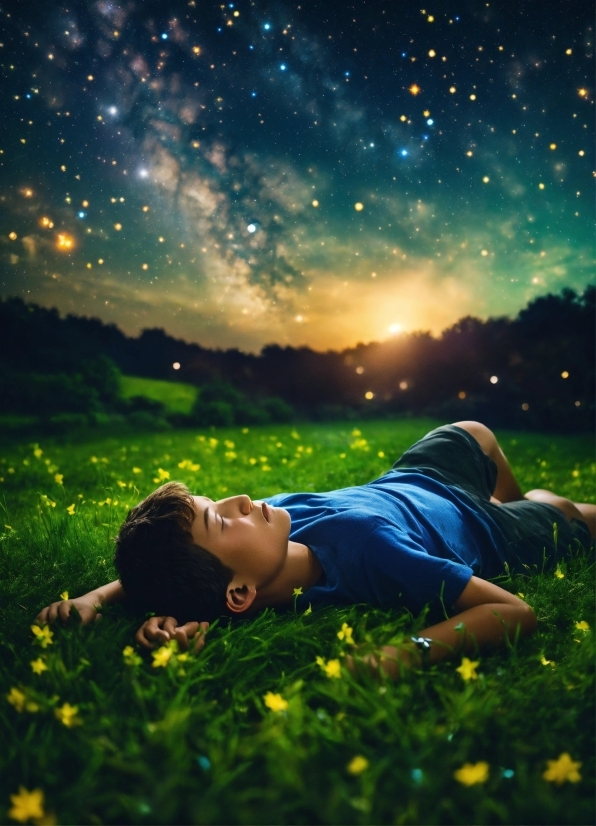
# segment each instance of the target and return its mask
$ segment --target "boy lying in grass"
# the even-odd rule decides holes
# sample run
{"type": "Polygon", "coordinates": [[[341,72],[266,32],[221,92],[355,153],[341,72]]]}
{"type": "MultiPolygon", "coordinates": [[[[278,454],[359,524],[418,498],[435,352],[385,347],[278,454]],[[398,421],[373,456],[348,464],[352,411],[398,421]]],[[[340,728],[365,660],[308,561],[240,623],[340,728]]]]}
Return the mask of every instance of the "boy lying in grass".
{"type": "Polygon", "coordinates": [[[36,620],[41,623],[67,619],[74,605],[84,624],[95,620],[102,605],[124,600],[136,611],[156,613],[136,633],[138,644],[150,649],[175,638],[183,651],[192,639],[196,651],[203,646],[209,623],[220,616],[247,618],[267,606],[300,608],[365,603],[384,608],[405,607],[416,615],[428,604],[450,617],[429,627],[400,646],[384,646],[378,654],[362,658],[373,671],[380,669],[397,678],[401,667],[420,667],[459,653],[471,653],[535,631],[538,619],[523,600],[488,581],[506,572],[533,572],[551,569],[579,545],[589,548],[596,532],[596,505],[576,503],[545,490],[533,490],[523,495],[493,432],[479,422],[464,421],[434,429],[405,452],[385,475],[366,484],[323,493],[278,494],[255,503],[245,494],[214,501],[205,496],[194,496],[182,483],[166,483],[129,512],[116,540],[115,565],[121,578],[78,598],[55,603],[43,609],[36,620]]]}

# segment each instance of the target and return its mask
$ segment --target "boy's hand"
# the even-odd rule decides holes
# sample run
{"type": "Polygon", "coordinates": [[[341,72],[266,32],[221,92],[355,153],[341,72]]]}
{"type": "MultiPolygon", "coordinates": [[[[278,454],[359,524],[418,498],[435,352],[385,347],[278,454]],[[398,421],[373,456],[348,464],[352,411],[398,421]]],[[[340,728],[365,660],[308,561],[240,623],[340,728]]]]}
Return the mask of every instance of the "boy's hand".
{"type": "Polygon", "coordinates": [[[102,614],[98,613],[98,609],[101,605],[101,600],[92,593],[73,599],[63,600],[53,603],[42,610],[36,618],[35,622],[42,625],[55,622],[57,618],[64,622],[69,619],[72,607],[76,608],[79,614],[82,624],[88,624],[96,620],[101,619],[102,614]]]}
{"type": "Polygon", "coordinates": [[[198,653],[204,646],[209,624],[208,622],[189,622],[181,626],[177,626],[177,621],[174,617],[162,616],[154,616],[144,622],[135,635],[136,642],[143,647],[149,649],[154,649],[166,643],[171,639],[177,640],[180,651],[187,651],[191,639],[195,638],[193,649],[194,653],[198,653]]]}
{"type": "Polygon", "coordinates": [[[379,678],[381,670],[393,680],[397,680],[406,672],[420,665],[417,653],[405,646],[398,648],[394,646],[387,645],[381,647],[378,652],[359,656],[357,646],[353,655],[346,655],[346,665],[352,676],[357,676],[359,663],[363,665],[373,676],[379,678]]]}

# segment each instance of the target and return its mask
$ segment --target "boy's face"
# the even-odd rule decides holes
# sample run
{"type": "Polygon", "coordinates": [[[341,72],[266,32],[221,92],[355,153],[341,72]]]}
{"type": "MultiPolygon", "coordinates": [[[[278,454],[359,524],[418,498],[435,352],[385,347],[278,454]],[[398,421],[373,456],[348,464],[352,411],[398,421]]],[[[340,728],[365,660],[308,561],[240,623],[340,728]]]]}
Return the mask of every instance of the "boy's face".
{"type": "Polygon", "coordinates": [[[289,513],[285,510],[259,501],[252,502],[248,495],[238,495],[216,501],[204,496],[193,496],[197,515],[192,526],[192,534],[195,542],[216,556],[235,573],[232,587],[254,586],[257,590],[272,582],[282,570],[286,561],[291,521],[289,513]]]}

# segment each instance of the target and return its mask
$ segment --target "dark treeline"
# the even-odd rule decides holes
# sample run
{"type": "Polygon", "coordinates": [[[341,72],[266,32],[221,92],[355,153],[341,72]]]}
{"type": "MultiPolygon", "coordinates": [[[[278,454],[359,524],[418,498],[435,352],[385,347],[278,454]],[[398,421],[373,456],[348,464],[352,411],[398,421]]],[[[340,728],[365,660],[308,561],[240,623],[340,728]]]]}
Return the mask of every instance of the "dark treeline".
{"type": "MultiPolygon", "coordinates": [[[[145,329],[137,339],[124,335],[115,325],[72,315],[61,318],[58,312],[11,298],[0,301],[0,409],[6,412],[31,412],[41,396],[49,401],[44,413],[65,410],[87,412],[91,409],[118,407],[118,373],[188,382],[203,388],[212,401],[234,397],[241,400],[268,400],[273,411],[277,403],[282,420],[292,411],[298,418],[326,419],[362,416],[429,415],[448,420],[476,418],[493,427],[514,427],[563,432],[594,430],[595,366],[595,286],[590,286],[580,295],[565,287],[559,296],[550,294],[534,300],[513,319],[502,317],[482,321],[468,315],[435,338],[428,331],[403,334],[383,343],[360,344],[339,352],[267,345],[257,357],[235,349],[213,350],[173,338],[160,329],[145,329]]],[[[201,423],[198,408],[193,423],[201,423]]],[[[178,416],[177,424],[192,423],[178,416]]]]}

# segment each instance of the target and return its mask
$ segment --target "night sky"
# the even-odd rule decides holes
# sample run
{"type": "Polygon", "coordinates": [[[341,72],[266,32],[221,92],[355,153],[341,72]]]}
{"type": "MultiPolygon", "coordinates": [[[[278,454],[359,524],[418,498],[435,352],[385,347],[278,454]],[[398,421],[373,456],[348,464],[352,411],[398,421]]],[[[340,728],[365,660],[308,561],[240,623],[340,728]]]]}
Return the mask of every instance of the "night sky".
{"type": "Polygon", "coordinates": [[[303,3],[109,0],[63,4],[51,1],[0,4],[2,111],[0,122],[0,293],[117,323],[129,335],[153,326],[208,347],[234,347],[257,353],[267,342],[337,349],[414,330],[440,331],[464,316],[513,316],[532,299],[568,286],[579,292],[594,281],[594,40],[592,3],[563,1],[434,2],[309,0],[303,3]]]}

